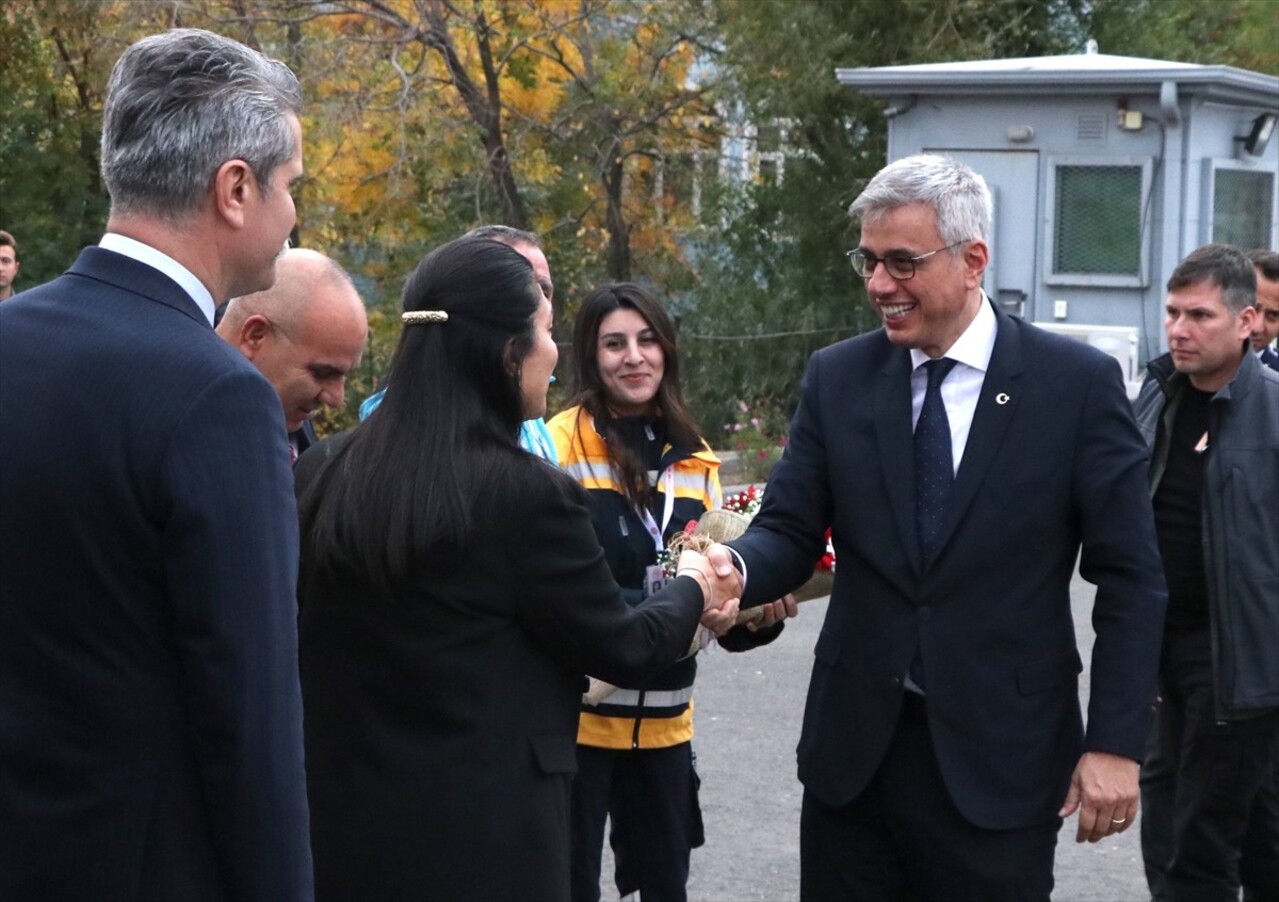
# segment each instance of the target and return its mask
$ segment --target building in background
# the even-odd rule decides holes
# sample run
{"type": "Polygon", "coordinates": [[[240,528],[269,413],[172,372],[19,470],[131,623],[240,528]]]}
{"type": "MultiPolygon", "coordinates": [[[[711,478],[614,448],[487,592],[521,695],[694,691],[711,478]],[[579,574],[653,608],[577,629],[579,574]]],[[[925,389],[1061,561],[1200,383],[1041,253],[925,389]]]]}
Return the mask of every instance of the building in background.
{"type": "Polygon", "coordinates": [[[1165,350],[1162,311],[1166,278],[1189,251],[1210,241],[1274,249],[1279,238],[1279,138],[1273,137],[1279,108],[1279,78],[1228,66],[1192,64],[1099,54],[1091,41],[1087,53],[1077,55],[836,70],[840,83],[886,101],[889,161],[920,152],[942,153],[962,160],[986,177],[995,199],[991,267],[987,270],[985,290],[1004,310],[1093,343],[1118,358],[1133,385],[1146,361],[1165,350]]]}

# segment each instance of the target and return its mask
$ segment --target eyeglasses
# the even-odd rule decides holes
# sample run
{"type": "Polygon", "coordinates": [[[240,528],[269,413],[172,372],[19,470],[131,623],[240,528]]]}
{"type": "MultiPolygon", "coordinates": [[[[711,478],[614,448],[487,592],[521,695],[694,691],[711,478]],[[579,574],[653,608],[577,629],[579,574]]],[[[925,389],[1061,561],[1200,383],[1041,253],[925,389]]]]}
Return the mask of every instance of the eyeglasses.
{"type": "Polygon", "coordinates": [[[965,239],[936,250],[915,256],[898,253],[890,253],[881,258],[870,252],[860,248],[848,251],[846,255],[854,269],[863,279],[871,278],[879,264],[883,263],[889,276],[899,281],[909,280],[915,275],[918,263],[939,253],[959,246],[973,239],[965,239]]]}

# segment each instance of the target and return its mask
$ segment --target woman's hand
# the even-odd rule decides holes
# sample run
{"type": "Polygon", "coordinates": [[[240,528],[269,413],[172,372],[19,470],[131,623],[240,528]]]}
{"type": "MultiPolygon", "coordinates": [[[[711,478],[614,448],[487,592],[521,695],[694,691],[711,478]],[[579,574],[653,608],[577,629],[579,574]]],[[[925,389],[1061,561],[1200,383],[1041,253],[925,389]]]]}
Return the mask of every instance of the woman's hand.
{"type": "Polygon", "coordinates": [[[677,567],[677,575],[688,575],[696,579],[703,587],[704,607],[701,624],[721,636],[735,625],[741,588],[740,576],[734,571],[726,576],[719,576],[704,555],[687,549],[681,553],[677,567]]]}

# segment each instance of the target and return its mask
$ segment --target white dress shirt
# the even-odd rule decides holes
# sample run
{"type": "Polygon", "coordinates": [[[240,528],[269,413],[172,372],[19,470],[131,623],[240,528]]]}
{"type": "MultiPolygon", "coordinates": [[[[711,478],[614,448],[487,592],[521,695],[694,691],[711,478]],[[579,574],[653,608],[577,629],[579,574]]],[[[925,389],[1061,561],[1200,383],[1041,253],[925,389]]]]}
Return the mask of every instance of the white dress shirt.
{"type": "Polygon", "coordinates": [[[102,248],[136,260],[161,272],[175,281],[192,299],[204,314],[210,324],[214,322],[215,304],[210,292],[196,276],[174,259],[150,246],[122,235],[107,232],[98,244],[102,248]]]}
{"type": "MultiPolygon", "coordinates": [[[[940,391],[951,433],[953,467],[958,471],[994,346],[998,327],[993,309],[983,291],[980,309],[967,328],[943,356],[958,362],[941,385],[940,391]]],[[[912,425],[918,424],[927,386],[927,374],[922,365],[931,359],[921,350],[911,348],[910,352],[912,363],[912,425]]]]}

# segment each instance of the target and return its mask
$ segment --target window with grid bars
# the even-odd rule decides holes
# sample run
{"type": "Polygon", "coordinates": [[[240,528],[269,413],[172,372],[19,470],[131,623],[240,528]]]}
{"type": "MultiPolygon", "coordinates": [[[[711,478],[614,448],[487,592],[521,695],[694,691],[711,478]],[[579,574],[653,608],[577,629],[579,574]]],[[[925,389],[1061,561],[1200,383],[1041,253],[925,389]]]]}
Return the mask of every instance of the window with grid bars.
{"type": "Polygon", "coordinates": [[[1143,167],[1139,165],[1092,165],[1058,164],[1055,168],[1052,267],[1054,275],[1079,274],[1083,275],[1137,277],[1141,275],[1142,251],[1141,222],[1143,187],[1143,167]]]}
{"type": "Polygon", "coordinates": [[[1271,215],[1274,203],[1275,173],[1223,168],[1214,170],[1212,206],[1212,241],[1246,248],[1270,247],[1272,238],[1271,215]]]}

